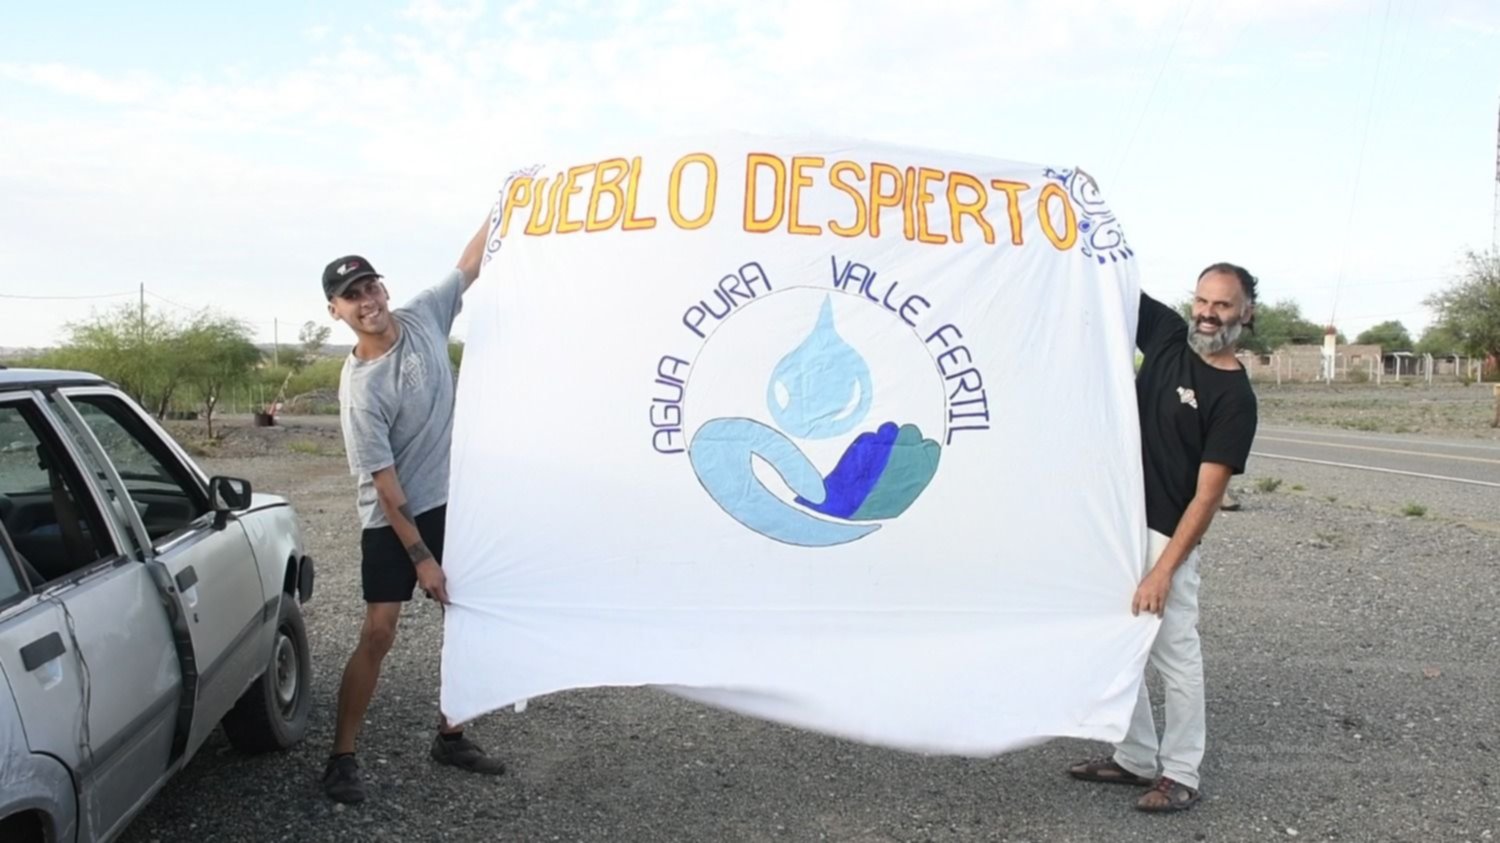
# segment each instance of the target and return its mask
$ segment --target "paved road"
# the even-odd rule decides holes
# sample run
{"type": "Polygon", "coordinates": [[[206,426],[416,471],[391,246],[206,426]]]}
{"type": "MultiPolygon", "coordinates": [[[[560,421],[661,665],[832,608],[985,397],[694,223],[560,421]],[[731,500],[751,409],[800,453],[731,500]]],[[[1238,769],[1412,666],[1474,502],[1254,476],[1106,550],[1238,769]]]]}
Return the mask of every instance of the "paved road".
{"type": "Polygon", "coordinates": [[[1419,477],[1470,486],[1500,488],[1500,443],[1383,434],[1369,434],[1306,428],[1261,427],[1252,450],[1255,457],[1262,459],[1330,465],[1398,477],[1419,477]]]}

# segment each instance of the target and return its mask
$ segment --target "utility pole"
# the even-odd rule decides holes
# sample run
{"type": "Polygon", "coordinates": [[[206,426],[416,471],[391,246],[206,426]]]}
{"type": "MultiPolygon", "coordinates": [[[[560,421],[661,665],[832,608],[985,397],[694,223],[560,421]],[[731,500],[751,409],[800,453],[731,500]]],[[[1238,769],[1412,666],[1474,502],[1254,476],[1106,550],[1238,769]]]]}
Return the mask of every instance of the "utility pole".
{"type": "Polygon", "coordinates": [[[140,344],[145,346],[145,313],[144,284],[142,281],[139,286],[139,312],[138,329],[140,344]]]}
{"type": "Polygon", "coordinates": [[[279,367],[279,319],[273,318],[273,367],[279,367]]]}
{"type": "Polygon", "coordinates": [[[1497,120],[1497,132],[1496,179],[1493,210],[1492,215],[1492,253],[1500,251],[1500,120],[1497,120]]]}

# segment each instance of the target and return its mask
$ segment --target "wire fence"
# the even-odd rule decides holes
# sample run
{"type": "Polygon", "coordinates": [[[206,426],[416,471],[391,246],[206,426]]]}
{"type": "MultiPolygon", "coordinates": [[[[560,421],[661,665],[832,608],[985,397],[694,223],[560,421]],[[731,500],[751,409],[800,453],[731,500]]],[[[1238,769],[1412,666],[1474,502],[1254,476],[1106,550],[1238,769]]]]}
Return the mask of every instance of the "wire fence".
{"type": "Polygon", "coordinates": [[[1239,358],[1253,381],[1277,383],[1334,383],[1379,385],[1420,383],[1430,385],[1500,382],[1500,375],[1493,360],[1473,356],[1420,354],[1409,352],[1376,353],[1338,350],[1330,355],[1318,346],[1303,350],[1284,350],[1267,354],[1240,353],[1239,358]]]}

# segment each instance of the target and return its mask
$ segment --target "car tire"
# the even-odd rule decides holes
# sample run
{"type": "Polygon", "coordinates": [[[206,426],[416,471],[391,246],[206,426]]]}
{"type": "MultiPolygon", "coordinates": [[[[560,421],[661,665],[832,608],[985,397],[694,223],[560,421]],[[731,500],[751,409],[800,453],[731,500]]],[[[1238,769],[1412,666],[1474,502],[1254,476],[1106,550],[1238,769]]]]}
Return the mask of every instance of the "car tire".
{"type": "Polygon", "coordinates": [[[311,705],[312,667],[306,631],[299,604],[292,595],[286,594],[281,598],[271,657],[266,669],[250,686],[223,720],[222,725],[231,744],[239,751],[254,754],[287,749],[302,740],[307,729],[311,705]]]}

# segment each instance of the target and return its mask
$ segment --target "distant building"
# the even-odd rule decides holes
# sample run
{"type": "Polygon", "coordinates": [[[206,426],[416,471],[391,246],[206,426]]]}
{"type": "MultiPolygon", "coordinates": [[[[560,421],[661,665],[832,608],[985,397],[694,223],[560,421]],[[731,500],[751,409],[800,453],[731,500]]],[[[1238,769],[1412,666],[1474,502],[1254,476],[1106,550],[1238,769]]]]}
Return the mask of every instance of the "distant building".
{"type": "MultiPolygon", "coordinates": [[[[1324,379],[1324,346],[1308,344],[1304,345],[1285,345],[1270,354],[1257,354],[1242,351],[1238,356],[1252,380],[1278,380],[1296,382],[1311,382],[1324,379]]],[[[1333,380],[1352,381],[1376,380],[1375,368],[1383,365],[1382,346],[1370,344],[1335,344],[1333,348],[1333,380]]]]}
{"type": "MultiPolygon", "coordinates": [[[[1385,382],[1415,378],[1426,379],[1429,364],[1434,378],[1476,377],[1478,368],[1474,359],[1460,355],[1432,355],[1429,362],[1428,355],[1407,351],[1385,352],[1379,344],[1335,344],[1331,350],[1333,366],[1332,380],[1336,382],[1385,382]]],[[[1253,381],[1304,383],[1328,380],[1328,374],[1324,368],[1327,352],[1322,345],[1288,344],[1269,354],[1241,351],[1237,356],[1253,381]]],[[[1486,378],[1493,378],[1493,363],[1485,365],[1486,378]]]]}

